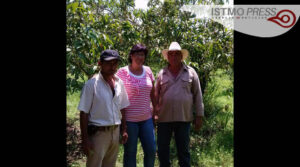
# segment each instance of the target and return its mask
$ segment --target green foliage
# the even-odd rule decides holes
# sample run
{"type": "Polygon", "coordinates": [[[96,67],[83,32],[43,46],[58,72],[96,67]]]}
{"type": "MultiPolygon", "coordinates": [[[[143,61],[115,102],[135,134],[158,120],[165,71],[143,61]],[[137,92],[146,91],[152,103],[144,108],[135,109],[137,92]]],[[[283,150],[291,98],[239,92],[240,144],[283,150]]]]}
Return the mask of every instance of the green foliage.
{"type": "MultiPolygon", "coordinates": [[[[159,70],[167,64],[162,58],[161,53],[162,50],[168,48],[172,41],[176,41],[180,43],[181,47],[186,49],[191,53],[185,63],[195,68],[199,75],[203,92],[210,77],[210,73],[220,68],[225,69],[229,69],[233,67],[233,32],[228,30],[219,23],[208,20],[195,19],[195,16],[188,12],[183,12],[179,10],[182,5],[189,4],[207,4],[215,1],[171,0],[166,0],[162,3],[158,0],[150,0],[148,4],[149,9],[146,11],[138,9],[134,9],[134,0],[118,1],[114,0],[102,1],[95,1],[91,0],[71,2],[67,0],[67,31],[66,35],[67,41],[67,73],[72,75],[67,75],[67,88],[74,91],[82,89],[84,81],[99,70],[96,66],[101,52],[106,49],[114,49],[119,51],[122,59],[120,66],[124,66],[128,64],[127,60],[128,54],[132,46],[138,43],[142,43],[146,45],[149,50],[146,65],[155,68],[154,72],[155,76],[159,70]]],[[[224,2],[220,1],[221,5],[224,2]]]]}
{"type": "Polygon", "coordinates": [[[79,105],[80,95],[80,91],[76,91],[78,92],[70,93],[72,92],[67,92],[67,118],[71,120],[77,120],[75,121],[79,120],[79,111],[77,109],[78,103],[79,105]]]}
{"type": "Polygon", "coordinates": [[[204,123],[200,133],[195,133],[192,129],[191,142],[190,146],[191,148],[191,159],[193,166],[227,166],[233,166],[233,80],[231,75],[231,71],[217,70],[211,74],[211,79],[208,84],[204,96],[205,112],[204,123]]]}
{"type": "MultiPolygon", "coordinates": [[[[183,48],[188,50],[190,55],[185,61],[186,64],[192,66],[199,74],[204,99],[205,113],[204,125],[199,134],[191,130],[191,160],[192,166],[200,166],[204,167],[217,166],[233,166],[233,47],[233,32],[227,29],[220,24],[209,20],[195,19],[195,16],[188,12],[183,12],[179,10],[182,5],[189,4],[209,4],[216,1],[206,0],[165,0],[163,3],[158,0],[150,0],[148,3],[148,11],[135,9],[133,0],[120,1],[116,0],[97,1],[93,0],[75,0],[71,2],[67,0],[66,19],[67,19],[66,32],[67,50],[66,54],[67,70],[67,122],[79,127],[79,114],[77,107],[79,101],[80,91],[86,80],[100,70],[96,67],[101,52],[106,49],[113,49],[118,50],[121,57],[119,68],[128,64],[127,60],[128,54],[132,46],[138,43],[142,43],[146,45],[149,50],[147,57],[146,65],[150,66],[155,76],[167,63],[162,57],[162,50],[168,48],[172,41],[177,41],[183,48]]],[[[177,166],[178,161],[176,155],[175,141],[171,140],[171,157],[173,166],[177,166]]],[[[138,162],[137,166],[143,166],[143,155],[139,143],[137,160],[138,162]]],[[[123,147],[120,147],[120,151],[118,159],[117,166],[122,166],[123,147]]],[[[72,166],[85,166],[82,159],[72,166]]],[[[155,167],[159,165],[156,157],[155,167]]],[[[223,0],[218,3],[222,4],[223,0]]]]}

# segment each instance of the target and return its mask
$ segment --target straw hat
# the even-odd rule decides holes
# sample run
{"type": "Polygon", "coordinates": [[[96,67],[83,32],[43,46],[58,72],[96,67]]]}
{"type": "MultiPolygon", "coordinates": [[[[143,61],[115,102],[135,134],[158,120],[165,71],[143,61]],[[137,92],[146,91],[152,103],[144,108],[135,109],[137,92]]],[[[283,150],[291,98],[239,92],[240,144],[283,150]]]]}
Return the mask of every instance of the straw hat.
{"type": "Polygon", "coordinates": [[[183,56],[182,60],[186,59],[188,57],[189,53],[186,49],[181,49],[180,45],[176,42],[172,42],[169,48],[170,49],[164,49],[162,52],[164,59],[168,60],[168,56],[167,55],[168,51],[181,51],[181,52],[183,56]]]}

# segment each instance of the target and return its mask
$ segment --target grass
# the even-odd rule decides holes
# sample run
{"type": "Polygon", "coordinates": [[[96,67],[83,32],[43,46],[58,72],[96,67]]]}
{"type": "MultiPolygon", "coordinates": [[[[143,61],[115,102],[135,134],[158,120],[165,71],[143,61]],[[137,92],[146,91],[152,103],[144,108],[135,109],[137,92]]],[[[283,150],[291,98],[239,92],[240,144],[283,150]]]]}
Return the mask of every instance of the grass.
{"type": "Polygon", "coordinates": [[[198,162],[196,166],[203,166],[208,167],[213,166],[215,167],[220,166],[225,167],[229,167],[233,166],[233,83],[232,76],[228,75],[225,71],[219,70],[213,74],[212,80],[208,84],[204,95],[205,113],[206,117],[205,118],[204,126],[201,131],[202,135],[198,136],[202,142],[198,144],[200,147],[198,151],[201,155],[198,162]]]}
{"type": "Polygon", "coordinates": [[[79,111],[77,109],[79,103],[80,97],[80,92],[76,92],[72,93],[68,92],[67,95],[67,122],[69,123],[73,123],[71,124],[75,123],[79,128],[79,111]]]}
{"type": "MultiPolygon", "coordinates": [[[[191,162],[192,166],[203,167],[233,167],[233,94],[233,77],[224,71],[218,69],[214,74],[207,86],[204,94],[205,116],[203,127],[199,133],[195,133],[192,129],[190,138],[191,162]]],[[[73,124],[75,127],[79,128],[79,112],[77,108],[79,100],[80,92],[71,93],[67,92],[67,123],[73,124]]],[[[172,139],[170,151],[172,164],[174,167],[178,166],[178,161],[176,155],[176,149],[174,139],[172,139]]],[[[137,167],[143,167],[143,151],[140,142],[138,143],[137,160],[137,167]]],[[[85,157],[82,158],[76,159],[68,166],[73,167],[85,167],[85,157]]],[[[120,147],[116,167],[123,167],[123,147],[121,144],[120,147]]],[[[159,166],[158,157],[155,158],[155,166],[159,166]]]]}

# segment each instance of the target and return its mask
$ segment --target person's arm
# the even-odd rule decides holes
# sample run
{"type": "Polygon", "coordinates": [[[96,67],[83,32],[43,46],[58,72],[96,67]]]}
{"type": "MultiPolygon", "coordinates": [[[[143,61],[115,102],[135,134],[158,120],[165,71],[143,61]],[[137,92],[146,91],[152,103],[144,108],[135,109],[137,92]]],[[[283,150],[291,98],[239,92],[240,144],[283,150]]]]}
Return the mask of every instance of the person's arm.
{"type": "Polygon", "coordinates": [[[84,86],[81,92],[79,104],[77,109],[80,111],[80,125],[81,131],[82,143],[83,151],[85,155],[88,155],[93,148],[93,144],[92,143],[89,139],[88,134],[88,120],[90,108],[92,107],[93,95],[93,87],[90,80],[84,85],[84,86]]]}
{"type": "Polygon", "coordinates": [[[153,80],[152,85],[153,85],[150,96],[151,96],[151,100],[153,108],[153,119],[155,124],[158,118],[158,114],[156,109],[157,107],[156,108],[157,104],[157,100],[155,94],[155,84],[153,80]]]}
{"type": "Polygon", "coordinates": [[[122,116],[121,123],[121,130],[127,132],[127,127],[125,117],[125,109],[122,109],[121,112],[122,116]]]}
{"type": "Polygon", "coordinates": [[[87,114],[82,111],[80,111],[80,126],[81,130],[82,144],[84,154],[88,156],[89,155],[89,151],[93,149],[93,145],[91,141],[89,140],[88,135],[87,129],[88,127],[88,114],[87,114]]]}
{"type": "Polygon", "coordinates": [[[159,73],[157,77],[156,83],[155,84],[154,97],[156,104],[154,111],[154,113],[156,114],[157,120],[158,118],[159,113],[159,109],[160,93],[160,88],[161,90],[160,85],[161,79],[159,73]]]}
{"type": "Polygon", "coordinates": [[[126,122],[126,112],[125,108],[129,106],[130,104],[126,90],[124,85],[121,79],[122,84],[121,85],[120,105],[120,110],[122,115],[121,122],[121,131],[122,139],[121,143],[124,144],[126,143],[128,138],[126,122]]]}
{"type": "Polygon", "coordinates": [[[196,117],[194,123],[194,127],[196,131],[199,131],[201,128],[203,124],[204,108],[204,106],[202,96],[201,87],[198,75],[197,75],[196,71],[193,70],[193,77],[194,75],[192,86],[193,99],[196,110],[196,117]]]}
{"type": "Polygon", "coordinates": [[[122,116],[121,123],[121,130],[122,140],[122,144],[125,144],[127,142],[128,136],[127,131],[127,127],[125,117],[125,109],[121,109],[122,116]]]}

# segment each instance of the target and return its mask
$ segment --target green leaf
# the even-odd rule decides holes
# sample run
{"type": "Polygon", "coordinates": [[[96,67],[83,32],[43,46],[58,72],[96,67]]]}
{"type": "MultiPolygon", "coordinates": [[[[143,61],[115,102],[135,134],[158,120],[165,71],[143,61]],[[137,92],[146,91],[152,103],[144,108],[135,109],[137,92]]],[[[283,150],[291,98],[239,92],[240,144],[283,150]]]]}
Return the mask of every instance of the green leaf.
{"type": "Polygon", "coordinates": [[[97,37],[95,33],[94,35],[94,33],[90,31],[88,35],[90,37],[96,41],[97,41],[97,37]]]}
{"type": "Polygon", "coordinates": [[[89,64],[90,62],[88,58],[87,60],[87,58],[84,54],[80,53],[78,54],[81,59],[86,63],[89,64]]]}
{"type": "Polygon", "coordinates": [[[94,24],[95,21],[94,16],[95,15],[91,14],[89,16],[90,21],[91,19],[94,24]]]}
{"type": "Polygon", "coordinates": [[[112,45],[113,45],[113,43],[110,39],[106,34],[103,34],[103,37],[105,41],[112,45]]]}
{"type": "MultiPolygon", "coordinates": [[[[74,14],[77,8],[78,8],[79,2],[76,2],[72,3],[72,5],[70,4],[72,7],[72,11],[74,14]]],[[[70,7],[70,6],[69,5],[69,7],[70,7]]]]}
{"type": "Polygon", "coordinates": [[[82,59],[86,59],[84,55],[81,53],[79,53],[78,56],[82,59]]]}
{"type": "Polygon", "coordinates": [[[68,4],[66,9],[68,10],[69,9],[73,7],[73,3],[69,3],[71,4],[68,4]]]}
{"type": "Polygon", "coordinates": [[[79,49],[80,48],[82,44],[81,45],[81,41],[78,40],[74,42],[75,49],[79,49]]]}

